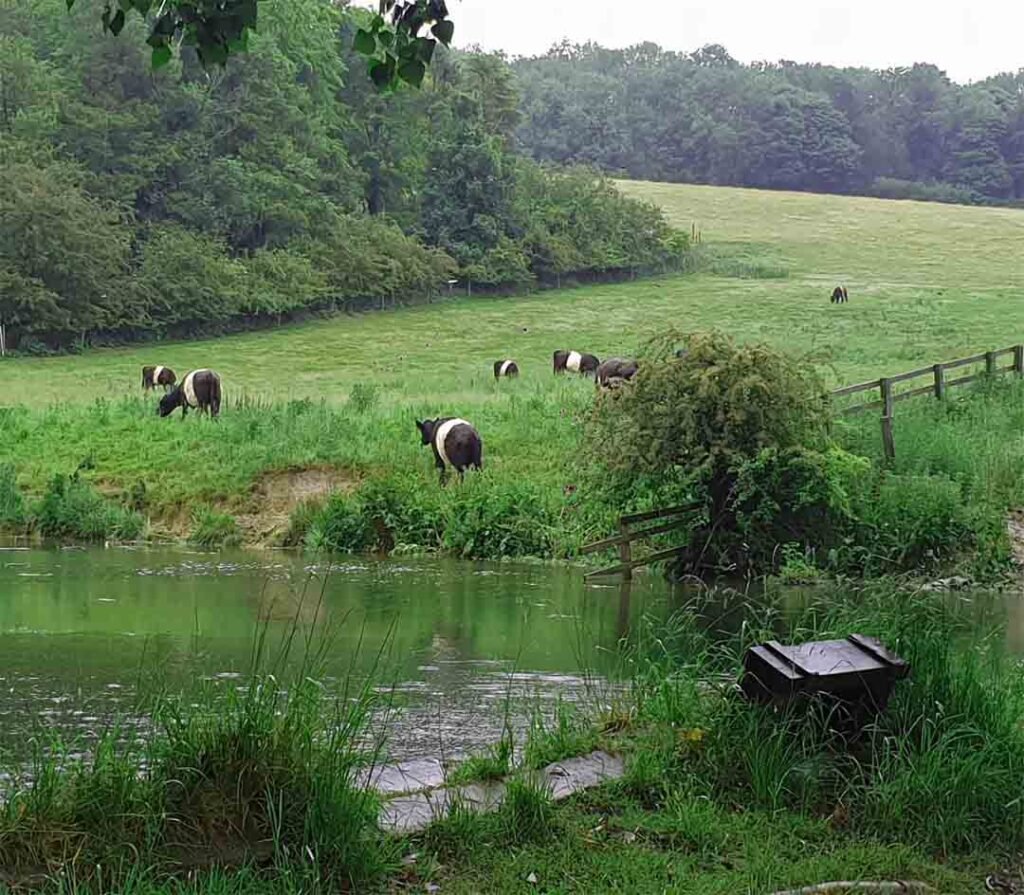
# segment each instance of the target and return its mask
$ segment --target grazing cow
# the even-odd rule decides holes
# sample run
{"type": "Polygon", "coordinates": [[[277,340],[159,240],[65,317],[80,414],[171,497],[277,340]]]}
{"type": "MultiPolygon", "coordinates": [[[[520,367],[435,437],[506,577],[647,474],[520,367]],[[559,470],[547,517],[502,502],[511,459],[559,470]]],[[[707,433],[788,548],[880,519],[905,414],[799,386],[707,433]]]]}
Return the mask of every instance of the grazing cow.
{"type": "Polygon", "coordinates": [[[219,414],[221,399],[221,384],[219,375],[209,369],[199,369],[186,374],[180,384],[161,398],[158,408],[159,417],[166,417],[178,407],[182,407],[182,419],[186,416],[188,409],[195,409],[200,413],[206,412],[215,419],[219,414]]]}
{"type": "Polygon", "coordinates": [[[633,378],[638,370],[638,363],[635,359],[611,358],[601,362],[597,369],[595,380],[597,386],[607,388],[616,387],[633,378]]]}
{"type": "Polygon", "coordinates": [[[846,287],[842,285],[837,285],[832,292],[830,301],[833,303],[844,303],[848,301],[848,293],[846,287]]]}
{"type": "Polygon", "coordinates": [[[497,380],[503,377],[517,377],[519,373],[519,369],[515,361],[508,359],[495,361],[493,367],[495,380],[497,380]]]}
{"type": "Polygon", "coordinates": [[[168,367],[157,365],[150,365],[142,367],[142,386],[145,391],[151,390],[157,386],[162,386],[165,391],[176,383],[176,374],[168,367]]]}
{"type": "Polygon", "coordinates": [[[431,446],[442,484],[446,481],[447,466],[454,468],[462,479],[466,468],[482,469],[482,439],[471,424],[460,418],[438,418],[433,420],[416,421],[416,425],[421,434],[422,444],[431,446]]]}
{"type": "Polygon", "coordinates": [[[553,353],[553,373],[558,374],[567,371],[575,372],[585,375],[594,375],[600,363],[597,357],[591,354],[586,354],[575,351],[568,351],[560,350],[553,353]]]}

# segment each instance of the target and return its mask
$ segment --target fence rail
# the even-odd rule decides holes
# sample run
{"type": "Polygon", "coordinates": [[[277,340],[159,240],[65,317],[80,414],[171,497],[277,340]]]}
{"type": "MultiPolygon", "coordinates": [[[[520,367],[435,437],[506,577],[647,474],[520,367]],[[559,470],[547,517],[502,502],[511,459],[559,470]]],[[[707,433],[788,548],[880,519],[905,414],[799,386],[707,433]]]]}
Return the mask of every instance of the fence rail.
{"type": "Polygon", "coordinates": [[[633,569],[670,558],[685,550],[687,545],[682,545],[652,552],[638,559],[633,558],[632,545],[647,538],[687,526],[691,514],[701,509],[701,503],[691,503],[658,510],[621,516],[619,520],[619,531],[617,535],[592,542],[583,546],[579,552],[584,555],[610,549],[617,548],[619,555],[619,563],[586,573],[585,579],[614,574],[621,574],[625,580],[631,579],[633,569]],[[643,523],[656,521],[660,519],[672,520],[639,529],[633,527],[643,523]]]}
{"type": "Polygon", "coordinates": [[[838,388],[831,393],[834,399],[878,390],[879,399],[846,406],[839,409],[841,415],[850,415],[872,410],[881,410],[881,433],[886,460],[895,459],[895,444],[892,426],[894,406],[897,402],[924,395],[932,395],[938,399],[944,398],[950,388],[974,382],[986,377],[1013,373],[1019,377],[1024,376],[1024,345],[1015,345],[1010,347],[994,350],[931,365],[891,376],[838,388]],[[984,369],[952,379],[947,379],[946,372],[984,363],[984,369]],[[931,377],[931,384],[897,392],[895,386],[924,377],[931,377]],[[1012,355],[1012,362],[1008,365],[1000,365],[999,360],[1012,355]]]}

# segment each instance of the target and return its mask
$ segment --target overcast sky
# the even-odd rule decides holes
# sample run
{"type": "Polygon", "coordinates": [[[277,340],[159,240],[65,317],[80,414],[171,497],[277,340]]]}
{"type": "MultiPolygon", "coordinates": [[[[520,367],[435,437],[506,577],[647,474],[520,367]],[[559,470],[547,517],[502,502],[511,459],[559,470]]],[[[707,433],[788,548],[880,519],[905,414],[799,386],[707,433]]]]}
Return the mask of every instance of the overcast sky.
{"type": "Polygon", "coordinates": [[[744,62],[779,59],[881,68],[923,62],[933,62],[959,82],[981,79],[995,73],[1024,69],[1024,3],[1019,0],[865,0],[843,4],[805,0],[708,0],[703,5],[663,0],[448,0],[458,47],[476,43],[489,50],[503,50],[512,55],[537,55],[565,37],[577,43],[591,40],[614,48],[650,40],[672,50],[689,51],[708,43],[722,43],[734,57],[744,62]],[[513,5],[518,13],[512,19],[507,14],[513,5]]]}

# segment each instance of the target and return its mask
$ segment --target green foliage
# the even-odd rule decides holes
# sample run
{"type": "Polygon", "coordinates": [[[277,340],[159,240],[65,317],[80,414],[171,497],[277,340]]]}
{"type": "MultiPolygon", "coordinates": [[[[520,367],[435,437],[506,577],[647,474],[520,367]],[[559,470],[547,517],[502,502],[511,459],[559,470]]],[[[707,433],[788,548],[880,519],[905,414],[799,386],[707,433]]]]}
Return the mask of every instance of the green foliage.
{"type": "Polygon", "coordinates": [[[0,528],[18,528],[25,522],[25,502],[17,483],[17,474],[14,465],[9,463],[1,463],[0,468],[0,528]]]}
{"type": "Polygon", "coordinates": [[[454,23],[448,16],[446,4],[441,0],[381,0],[378,14],[373,16],[365,26],[357,31],[353,43],[354,50],[368,59],[370,79],[377,88],[383,90],[394,90],[403,82],[414,87],[420,87],[438,44],[448,48],[454,35],[454,23]]]}
{"type": "Polygon", "coordinates": [[[972,607],[882,582],[860,590],[821,588],[815,598],[780,615],[784,594],[769,594],[766,607],[751,609],[741,630],[724,640],[698,629],[699,605],[690,605],[657,635],[658,655],[638,661],[636,716],[640,724],[658,724],[657,732],[645,736],[628,785],[646,800],[672,789],[722,805],[744,805],[744,811],[796,812],[835,819],[850,833],[950,852],[1009,845],[1022,840],[1024,806],[1006,796],[1024,761],[1024,738],[1018,722],[1024,707],[1018,680],[1000,637],[979,628],[972,607]],[[911,663],[911,677],[897,684],[889,708],[855,736],[840,732],[831,705],[813,702],[778,712],[734,697],[730,687],[707,687],[723,670],[732,676],[747,646],[769,637],[794,642],[844,637],[854,631],[878,637],[911,663]]]}
{"type": "Polygon", "coordinates": [[[721,47],[707,47],[689,54],[668,51],[650,42],[620,49],[564,42],[543,55],[514,62],[523,98],[522,146],[537,160],[562,164],[593,164],[610,173],[643,180],[737,185],[763,188],[848,193],[957,202],[1004,202],[1024,199],[1024,105],[1021,101],[1022,74],[1005,74],[968,85],[954,84],[936,65],[924,64],[880,70],[791,62],[740,64],[721,47]]]}
{"type": "MultiPolygon", "coordinates": [[[[516,180],[520,161],[511,151],[520,102],[511,68],[497,56],[432,51],[450,40],[450,22],[442,4],[403,1],[378,15],[312,0],[264,5],[257,34],[248,20],[230,18],[239,33],[227,38],[220,31],[234,4],[167,3],[150,36],[151,45],[166,63],[172,36],[185,37],[180,60],[157,73],[140,47],[146,28],[126,1],[111,19],[133,34],[119,41],[80,42],[80,30],[91,14],[79,4],[68,17],[62,0],[41,0],[34,6],[5,9],[0,47],[0,155],[6,175],[0,189],[0,315],[7,327],[8,348],[30,354],[134,339],[214,333],[305,316],[431,300],[456,275],[498,290],[523,288],[545,278],[525,241],[530,203],[551,178],[516,180]],[[421,80],[429,62],[432,89],[414,97],[380,91],[345,72],[365,60],[350,49],[351,38],[375,58],[376,83],[421,80]],[[252,54],[236,54],[251,33],[252,54]]],[[[581,225],[559,236],[583,275],[678,267],[683,244],[672,243],[659,213],[624,199],[605,183],[604,209],[581,206],[570,213],[581,225]],[[602,234],[600,244],[583,245],[586,233],[602,234]]],[[[255,16],[255,0],[245,0],[246,14],[255,16]]]]}
{"type": "Polygon", "coordinates": [[[236,546],[241,543],[241,533],[234,517],[225,513],[219,513],[207,506],[201,506],[194,511],[192,517],[192,530],[189,536],[189,541],[199,546],[211,548],[218,547],[236,546]]]}
{"type": "MultiPolygon", "coordinates": [[[[745,486],[755,502],[761,501],[750,484],[742,485],[742,469],[760,458],[770,465],[782,451],[784,467],[793,467],[798,459],[785,453],[801,449],[812,453],[801,457],[803,467],[790,473],[796,480],[785,483],[791,495],[776,495],[777,481],[767,488],[779,503],[767,513],[783,520],[788,510],[806,504],[810,515],[830,515],[817,506],[811,490],[830,490],[823,472],[809,480],[824,461],[812,455],[826,448],[829,413],[825,391],[811,367],[762,344],[739,345],[719,332],[684,334],[670,332],[650,342],[642,353],[640,371],[629,387],[599,394],[588,423],[591,437],[585,450],[590,464],[605,489],[633,500],[653,483],[660,499],[678,503],[696,498],[706,511],[711,538],[699,538],[714,561],[735,561],[745,525],[740,506],[745,486]]],[[[763,561],[764,554],[755,543],[750,559],[763,561]]]]}
{"type": "Polygon", "coordinates": [[[40,501],[32,507],[30,520],[34,528],[44,537],[62,539],[101,540],[130,540],[141,536],[145,526],[144,519],[135,511],[121,507],[104,499],[77,472],[71,475],[55,475],[40,501]]]}
{"type": "MultiPolygon", "coordinates": [[[[258,3],[254,0],[222,0],[216,4],[198,0],[171,0],[159,7],[159,14],[152,22],[146,43],[152,48],[152,65],[154,69],[161,68],[171,60],[174,48],[183,44],[194,48],[199,59],[206,65],[225,65],[230,54],[244,51],[248,46],[249,33],[256,30],[258,18],[258,3]]],[[[152,0],[120,0],[118,9],[113,10],[109,4],[105,5],[101,18],[103,29],[116,37],[125,29],[126,13],[135,12],[144,19],[148,18],[153,5],[152,0]]],[[[69,12],[77,0],[66,0],[69,12]]]]}

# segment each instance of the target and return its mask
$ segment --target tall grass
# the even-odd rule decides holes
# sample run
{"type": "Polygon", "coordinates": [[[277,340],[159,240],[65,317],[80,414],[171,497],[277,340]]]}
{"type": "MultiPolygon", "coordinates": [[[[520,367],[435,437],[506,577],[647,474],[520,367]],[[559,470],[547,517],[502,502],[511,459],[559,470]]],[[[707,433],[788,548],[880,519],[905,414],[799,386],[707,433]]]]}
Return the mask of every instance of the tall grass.
{"type": "MultiPolygon", "coordinates": [[[[394,866],[394,848],[382,839],[377,826],[378,797],[356,783],[356,769],[366,760],[367,736],[374,699],[370,686],[350,687],[347,683],[330,693],[317,678],[331,635],[301,630],[295,622],[277,647],[267,643],[265,627],[254,642],[252,670],[244,685],[207,683],[198,693],[157,697],[147,706],[152,728],[139,742],[126,742],[112,731],[82,757],[56,743],[38,749],[30,768],[17,768],[0,807],[0,868],[9,883],[67,891],[142,891],[166,879],[169,890],[202,873],[264,867],[298,882],[297,889],[358,887],[394,866]]],[[[236,885],[222,880],[226,892],[236,885]]]]}
{"type": "Polygon", "coordinates": [[[877,584],[858,590],[824,589],[802,609],[784,617],[775,603],[754,611],[737,633],[719,640],[698,629],[691,614],[676,616],[672,626],[652,642],[636,682],[636,713],[640,723],[657,725],[630,774],[631,785],[658,801],[674,788],[752,809],[789,810],[836,818],[856,833],[950,853],[987,849],[1010,850],[1024,846],[1024,693],[1017,666],[1008,656],[996,632],[978,629],[975,613],[935,595],[877,584]],[[877,636],[911,663],[912,677],[897,685],[890,706],[854,738],[825,702],[781,712],[748,703],[729,686],[745,649],[755,642],[775,637],[792,642],[840,637],[856,632],[877,636]]]}

